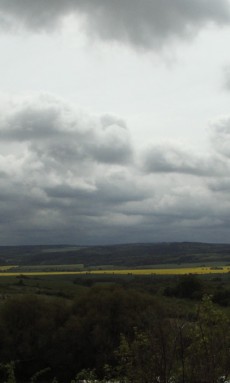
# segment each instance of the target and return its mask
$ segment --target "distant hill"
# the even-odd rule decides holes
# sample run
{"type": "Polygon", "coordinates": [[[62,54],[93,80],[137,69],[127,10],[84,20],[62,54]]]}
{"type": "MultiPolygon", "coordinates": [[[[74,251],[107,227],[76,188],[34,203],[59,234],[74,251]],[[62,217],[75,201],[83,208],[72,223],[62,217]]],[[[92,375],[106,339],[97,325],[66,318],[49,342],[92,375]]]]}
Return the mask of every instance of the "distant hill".
{"type": "Polygon", "coordinates": [[[176,242],[174,243],[147,243],[125,244],[102,246],[87,246],[83,247],[79,246],[58,245],[52,246],[0,246],[0,264],[33,265],[70,264],[83,264],[87,267],[88,266],[111,265],[119,267],[135,267],[163,264],[175,263],[179,264],[188,263],[204,263],[223,262],[230,265],[230,244],[212,244],[189,242],[176,242]]]}

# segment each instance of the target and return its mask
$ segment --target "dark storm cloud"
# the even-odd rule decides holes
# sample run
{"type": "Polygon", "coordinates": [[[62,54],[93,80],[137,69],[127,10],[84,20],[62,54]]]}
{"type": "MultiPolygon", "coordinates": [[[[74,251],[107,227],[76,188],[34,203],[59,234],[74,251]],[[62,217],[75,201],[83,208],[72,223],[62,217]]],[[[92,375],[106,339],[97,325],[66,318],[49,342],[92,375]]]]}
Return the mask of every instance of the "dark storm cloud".
{"type": "Polygon", "coordinates": [[[230,163],[229,153],[230,143],[229,119],[219,120],[212,127],[212,145],[205,157],[178,145],[168,144],[153,146],[141,155],[133,148],[126,123],[115,116],[94,117],[77,111],[70,105],[49,95],[7,104],[1,109],[0,133],[0,243],[76,243],[83,244],[164,240],[217,240],[227,238],[230,222],[230,199],[229,195],[230,163]]]}
{"type": "Polygon", "coordinates": [[[89,185],[72,186],[64,184],[52,186],[52,187],[43,188],[49,197],[65,200],[69,200],[69,203],[75,205],[77,200],[84,201],[86,203],[93,203],[96,208],[99,204],[104,210],[106,207],[110,210],[118,204],[122,204],[127,202],[142,201],[146,199],[149,193],[147,192],[132,179],[124,174],[116,174],[116,171],[112,176],[108,176],[104,178],[101,175],[95,183],[94,187],[89,185]]]}
{"type": "Polygon", "coordinates": [[[62,232],[73,237],[85,231],[93,232],[92,227],[100,225],[99,222],[94,222],[95,217],[105,220],[104,216],[112,213],[117,205],[132,200],[139,200],[145,198],[145,192],[127,173],[126,168],[132,165],[133,149],[125,123],[113,116],[95,117],[90,117],[82,113],[78,113],[70,106],[49,96],[43,96],[38,98],[15,103],[14,107],[4,108],[1,114],[0,129],[0,144],[4,149],[4,154],[0,155],[0,174],[5,176],[0,178],[1,199],[0,204],[1,216],[0,229],[2,229],[0,239],[7,241],[8,233],[13,233],[15,242],[35,240],[38,234],[43,241],[49,241],[57,237],[62,238],[62,232]]]}
{"type": "Polygon", "coordinates": [[[191,1],[177,0],[164,0],[160,1],[156,0],[115,0],[38,0],[0,0],[0,8],[2,25],[23,25],[33,30],[37,30],[50,29],[63,20],[67,16],[71,14],[83,16],[85,28],[90,34],[106,40],[112,40],[139,46],[149,47],[162,45],[168,39],[186,36],[191,36],[206,23],[226,24],[230,21],[229,2],[226,0],[195,0],[191,1]]]}

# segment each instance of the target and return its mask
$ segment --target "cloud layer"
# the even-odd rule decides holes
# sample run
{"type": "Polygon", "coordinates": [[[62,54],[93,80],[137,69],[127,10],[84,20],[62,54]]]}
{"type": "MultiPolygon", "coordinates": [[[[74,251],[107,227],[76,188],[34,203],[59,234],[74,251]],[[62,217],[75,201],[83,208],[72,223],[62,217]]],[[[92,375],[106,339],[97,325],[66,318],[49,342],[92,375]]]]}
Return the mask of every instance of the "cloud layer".
{"type": "Polygon", "coordinates": [[[144,47],[159,47],[167,41],[179,37],[192,36],[207,23],[222,24],[228,24],[230,20],[230,15],[229,2],[226,0],[194,0],[191,2],[179,0],[166,0],[162,1],[154,0],[144,0],[140,1],[136,0],[120,0],[116,1],[110,0],[48,0],[44,1],[28,0],[0,0],[0,25],[4,28],[14,28],[20,26],[24,26],[35,31],[52,29],[58,25],[69,15],[74,15],[81,19],[85,28],[90,35],[99,37],[105,40],[114,41],[118,41],[122,43],[129,43],[135,46],[144,47]]]}
{"type": "Polygon", "coordinates": [[[230,222],[230,199],[228,191],[230,190],[230,126],[228,118],[221,119],[214,123],[211,129],[210,150],[204,155],[191,151],[177,143],[152,144],[140,153],[133,147],[131,137],[125,122],[114,116],[91,116],[77,110],[63,101],[52,96],[42,95],[31,99],[15,100],[5,104],[1,111],[0,130],[0,243],[105,243],[165,240],[188,240],[227,241],[230,222]]]}

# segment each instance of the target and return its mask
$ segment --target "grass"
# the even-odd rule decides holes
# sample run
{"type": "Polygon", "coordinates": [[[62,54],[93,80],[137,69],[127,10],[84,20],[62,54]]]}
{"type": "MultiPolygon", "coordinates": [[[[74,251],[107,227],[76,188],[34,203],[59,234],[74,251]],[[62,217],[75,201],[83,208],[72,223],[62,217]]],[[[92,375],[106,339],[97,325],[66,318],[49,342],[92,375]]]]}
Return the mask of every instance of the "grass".
{"type": "Polygon", "coordinates": [[[18,266],[11,265],[7,265],[9,266],[0,266],[0,272],[4,272],[8,270],[10,270],[17,267],[18,266]]]}
{"type": "Polygon", "coordinates": [[[19,274],[24,274],[28,272],[49,272],[47,273],[54,272],[67,272],[71,271],[72,272],[79,271],[83,271],[84,269],[84,265],[82,264],[75,264],[61,265],[57,265],[53,264],[55,265],[37,265],[29,266],[31,265],[22,266],[18,266],[16,272],[21,273],[19,274]]]}

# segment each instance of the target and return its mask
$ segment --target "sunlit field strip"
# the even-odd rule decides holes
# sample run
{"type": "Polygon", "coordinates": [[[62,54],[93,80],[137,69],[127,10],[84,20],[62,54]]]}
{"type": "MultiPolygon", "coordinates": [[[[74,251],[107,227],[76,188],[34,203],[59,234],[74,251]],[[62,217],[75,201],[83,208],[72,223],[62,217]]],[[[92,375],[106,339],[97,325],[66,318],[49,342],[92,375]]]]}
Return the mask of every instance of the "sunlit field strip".
{"type": "MultiPolygon", "coordinates": [[[[188,268],[162,269],[136,269],[114,270],[98,270],[92,271],[89,273],[94,274],[120,274],[125,275],[123,274],[144,275],[150,275],[154,274],[159,275],[173,275],[194,274],[210,274],[208,273],[215,274],[226,273],[230,272],[230,267],[224,267],[217,269],[213,269],[209,267],[196,267],[192,268],[188,268]]],[[[79,272],[79,274],[85,273],[83,272],[79,272]]]]}
{"type": "Polygon", "coordinates": [[[118,275],[173,275],[196,274],[215,274],[230,273],[230,267],[225,266],[220,268],[200,267],[186,268],[164,269],[132,269],[102,270],[80,271],[56,271],[44,272],[40,271],[28,272],[5,272],[4,270],[2,273],[0,268],[0,276],[18,276],[22,275],[31,276],[68,275],[118,275]]]}

